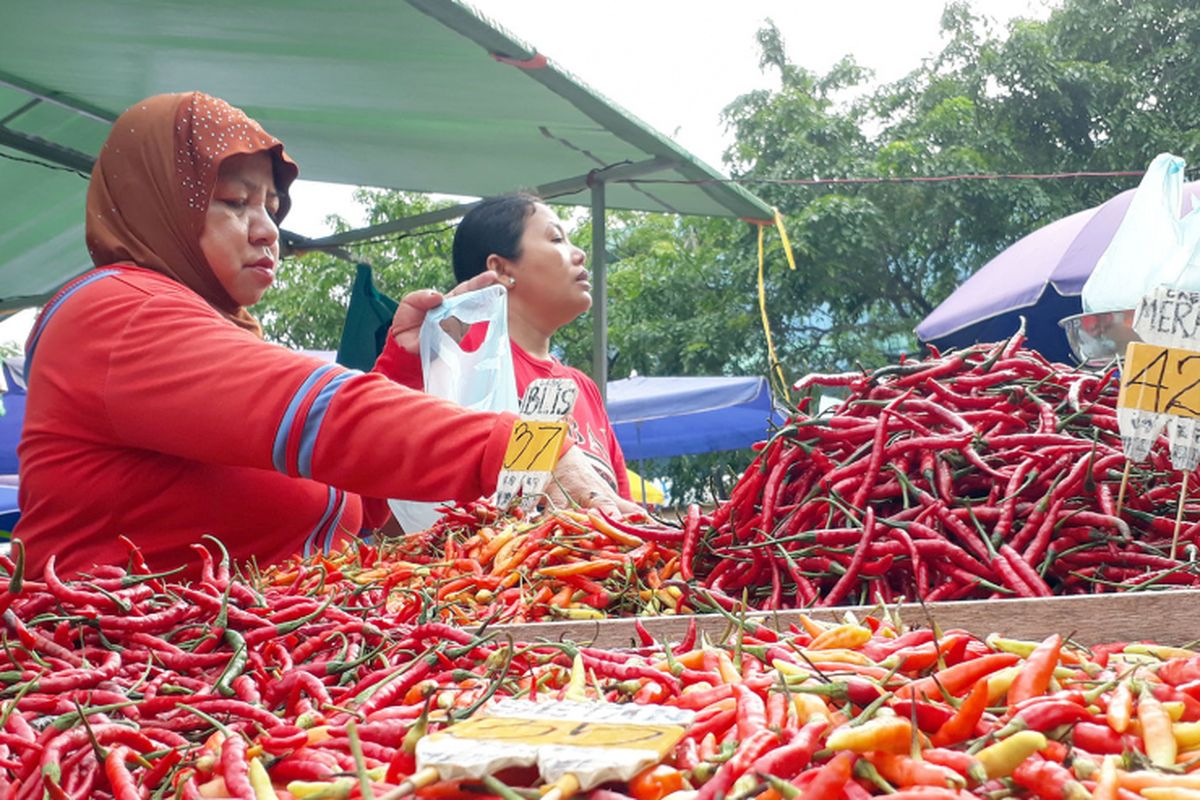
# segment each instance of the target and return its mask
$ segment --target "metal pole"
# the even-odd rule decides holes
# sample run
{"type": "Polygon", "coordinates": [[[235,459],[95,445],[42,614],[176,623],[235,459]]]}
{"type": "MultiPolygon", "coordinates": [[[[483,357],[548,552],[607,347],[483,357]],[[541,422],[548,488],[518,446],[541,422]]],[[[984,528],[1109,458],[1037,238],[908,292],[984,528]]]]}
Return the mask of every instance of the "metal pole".
{"type": "Polygon", "coordinates": [[[606,403],[606,388],[608,372],[607,345],[607,318],[605,200],[605,182],[597,178],[591,185],[592,246],[590,256],[593,302],[592,308],[593,324],[593,379],[596,383],[601,395],[602,402],[606,403]]]}

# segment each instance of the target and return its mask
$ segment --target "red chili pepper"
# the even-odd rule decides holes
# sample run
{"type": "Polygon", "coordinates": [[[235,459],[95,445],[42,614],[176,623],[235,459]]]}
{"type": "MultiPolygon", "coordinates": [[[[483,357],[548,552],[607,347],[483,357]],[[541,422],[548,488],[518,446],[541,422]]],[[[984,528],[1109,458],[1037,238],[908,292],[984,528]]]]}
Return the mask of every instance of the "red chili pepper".
{"type": "Polygon", "coordinates": [[[702,741],[708,734],[723,733],[735,723],[737,716],[737,709],[727,709],[716,714],[702,722],[698,722],[690,727],[684,737],[702,741]]]}
{"type": "Polygon", "coordinates": [[[123,745],[119,745],[110,749],[104,761],[105,772],[116,800],[141,800],[141,796],[134,779],[125,764],[130,754],[129,748],[123,745]]]}
{"type": "Polygon", "coordinates": [[[690,581],[695,578],[693,568],[696,550],[700,534],[701,518],[699,506],[695,504],[689,504],[684,524],[684,532],[680,554],[680,573],[684,580],[690,581]]]}
{"type": "Polygon", "coordinates": [[[695,800],[709,800],[725,794],[736,781],[761,755],[778,742],[778,735],[771,730],[759,729],[740,742],[732,757],[721,766],[713,777],[702,785],[696,795],[695,800]]]}
{"type": "Polygon", "coordinates": [[[1025,759],[1010,776],[1014,783],[1033,792],[1042,800],[1081,800],[1092,796],[1074,777],[1072,772],[1060,764],[1036,756],[1025,759]]]}
{"type": "Polygon", "coordinates": [[[1093,719],[1092,713],[1085,707],[1075,702],[1068,700],[1045,699],[1043,701],[1031,704],[1016,714],[1013,719],[996,733],[996,738],[1001,739],[1022,730],[1032,730],[1043,732],[1060,725],[1084,721],[1093,719]]]}
{"type": "Polygon", "coordinates": [[[902,718],[909,719],[915,718],[917,726],[921,731],[931,734],[943,727],[954,715],[954,711],[942,705],[936,705],[930,702],[909,699],[895,701],[889,704],[893,711],[902,718]]]}
{"type": "Polygon", "coordinates": [[[737,701],[737,735],[740,742],[748,739],[753,733],[766,727],[766,705],[762,697],[747,685],[743,683],[734,685],[734,695],[737,701]]]}
{"type": "Polygon", "coordinates": [[[1119,754],[1124,753],[1125,745],[1122,735],[1113,730],[1107,725],[1103,725],[1090,722],[1079,722],[1072,727],[1071,740],[1074,746],[1080,750],[1094,755],[1119,754]]]}
{"type": "Polygon", "coordinates": [[[828,725],[827,720],[813,720],[800,729],[791,741],[767,752],[755,760],[749,770],[757,774],[770,775],[786,780],[793,778],[807,767],[820,744],[820,737],[828,725]]]}
{"type": "Polygon", "coordinates": [[[826,800],[837,797],[850,780],[857,755],[848,751],[844,751],[835,755],[833,759],[823,766],[809,785],[800,800],[826,800]]]}

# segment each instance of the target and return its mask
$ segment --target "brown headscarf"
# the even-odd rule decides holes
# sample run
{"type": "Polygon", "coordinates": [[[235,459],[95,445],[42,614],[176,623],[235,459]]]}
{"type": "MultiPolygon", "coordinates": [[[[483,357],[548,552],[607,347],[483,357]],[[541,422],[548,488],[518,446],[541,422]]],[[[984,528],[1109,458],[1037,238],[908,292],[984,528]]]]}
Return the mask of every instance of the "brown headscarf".
{"type": "Polygon", "coordinates": [[[152,96],[127,109],[115,122],[93,168],[87,196],[86,241],[94,265],[128,263],[158,271],[186,285],[234,323],[261,336],[261,327],[244,307],[238,307],[214,275],[198,244],[221,161],[232,155],[268,151],[273,158],[275,182],[280,201],[277,221],[282,220],[291,205],[287,190],[299,173],[296,164],[285,154],[282,143],[268,134],[242,111],[217,98],[198,92],[152,96]]]}

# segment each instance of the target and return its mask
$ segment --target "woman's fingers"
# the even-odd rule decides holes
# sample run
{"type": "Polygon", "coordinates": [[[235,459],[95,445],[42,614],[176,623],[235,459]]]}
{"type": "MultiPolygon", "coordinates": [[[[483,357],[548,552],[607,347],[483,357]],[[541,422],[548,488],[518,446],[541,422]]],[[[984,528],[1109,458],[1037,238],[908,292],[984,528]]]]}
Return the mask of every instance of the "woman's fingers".
{"type": "Polygon", "coordinates": [[[556,505],[565,505],[567,495],[581,506],[587,508],[596,508],[612,515],[642,514],[642,509],[637,505],[623,499],[606,483],[577,448],[573,447],[563,455],[554,471],[554,478],[547,490],[550,501],[556,505]]]}
{"type": "Polygon", "coordinates": [[[417,352],[419,345],[419,330],[429,310],[441,304],[444,296],[435,290],[419,290],[405,295],[399,303],[393,318],[391,333],[401,347],[410,352],[417,352]]]}
{"type": "Polygon", "coordinates": [[[488,270],[459,284],[444,295],[432,289],[420,290],[409,293],[402,298],[394,315],[391,330],[392,335],[403,349],[415,353],[419,347],[419,330],[428,312],[442,303],[445,297],[451,297],[499,283],[499,276],[494,272],[488,270]]]}
{"type": "Polygon", "coordinates": [[[478,290],[497,283],[500,281],[498,274],[490,270],[485,271],[459,284],[446,295],[447,297],[454,296],[468,292],[478,290]]]}

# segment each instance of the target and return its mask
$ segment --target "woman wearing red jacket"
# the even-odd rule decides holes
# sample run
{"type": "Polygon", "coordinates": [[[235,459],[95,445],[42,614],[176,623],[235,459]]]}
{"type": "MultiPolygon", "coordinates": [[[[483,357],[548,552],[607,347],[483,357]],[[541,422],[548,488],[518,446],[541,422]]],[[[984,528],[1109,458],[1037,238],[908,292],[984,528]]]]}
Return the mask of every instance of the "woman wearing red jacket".
{"type": "MultiPolygon", "coordinates": [[[[137,543],[153,566],[168,568],[195,563],[188,547],[209,533],[223,540],[236,558],[273,562],[299,552],[313,552],[383,523],[386,497],[471,500],[493,492],[513,416],[477,413],[397,385],[380,374],[364,374],[290,352],[261,339],[261,328],[248,311],[273,282],[279,259],[278,224],[289,208],[288,188],[299,172],[278,141],[242,112],[219,99],[195,92],[147,98],[119,116],[95,164],[87,197],[86,241],[95,268],[68,284],[44,307],[27,344],[28,406],[19,454],[21,519],[14,534],[25,542],[34,575],[55,552],[59,571],[70,574],[126,559],[120,533],[137,543]]],[[[564,488],[583,503],[619,509],[622,505],[571,447],[555,472],[564,488]]],[[[440,303],[440,296],[423,294],[423,303],[440,303]]]]}

